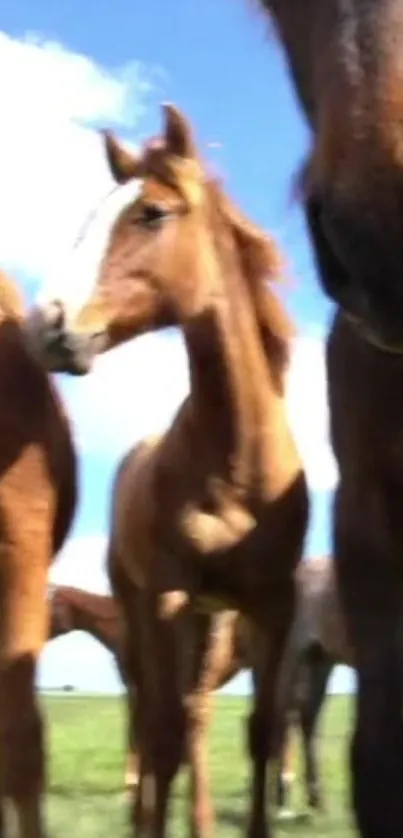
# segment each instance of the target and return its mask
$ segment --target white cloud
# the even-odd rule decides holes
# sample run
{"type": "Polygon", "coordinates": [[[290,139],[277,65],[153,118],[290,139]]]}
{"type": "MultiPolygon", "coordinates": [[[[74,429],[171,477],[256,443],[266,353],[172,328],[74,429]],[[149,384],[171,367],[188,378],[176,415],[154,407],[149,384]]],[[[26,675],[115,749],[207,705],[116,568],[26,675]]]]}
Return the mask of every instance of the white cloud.
{"type": "Polygon", "coordinates": [[[306,468],[310,487],[315,491],[333,489],[338,479],[337,467],[329,441],[329,422],[325,360],[325,341],[319,337],[302,336],[296,339],[294,346],[288,379],[288,402],[289,416],[298,446],[306,468]]]}
{"type": "Polygon", "coordinates": [[[22,39],[15,39],[0,31],[0,70],[4,78],[6,74],[13,80],[1,94],[3,106],[13,109],[19,106],[26,122],[44,121],[48,123],[68,119],[89,122],[112,118],[116,124],[129,125],[143,112],[143,104],[140,98],[132,100],[133,86],[137,95],[148,92],[149,83],[144,76],[144,70],[139,62],[134,61],[111,72],[98,65],[87,56],[69,51],[60,43],[29,34],[22,39]]]}
{"type": "MultiPolygon", "coordinates": [[[[98,359],[93,372],[88,378],[65,381],[62,386],[69,404],[79,444],[83,451],[95,450],[120,456],[136,441],[147,435],[160,432],[168,425],[188,390],[189,382],[187,358],[183,340],[179,333],[172,332],[144,336],[98,359]]],[[[323,339],[302,336],[296,339],[288,378],[288,405],[290,421],[307,470],[310,485],[313,490],[332,489],[337,479],[337,470],[328,439],[328,416],[323,339]]]]}
{"type": "Polygon", "coordinates": [[[0,140],[0,265],[20,270],[43,281],[59,272],[86,215],[90,209],[111,186],[111,179],[107,169],[99,137],[89,126],[94,123],[134,129],[143,113],[152,87],[150,80],[154,70],[134,61],[115,70],[105,69],[88,57],[71,52],[60,44],[31,36],[15,39],[0,31],[0,78],[9,80],[0,86],[0,110],[2,117],[0,140]]]}
{"type": "Polygon", "coordinates": [[[105,561],[107,545],[107,536],[99,533],[94,535],[76,536],[68,539],[58,555],[49,573],[49,581],[56,584],[65,585],[72,585],[99,594],[106,594],[110,592],[110,588],[105,568],[105,561]]]}
{"type": "Polygon", "coordinates": [[[172,418],[188,390],[188,365],[182,337],[177,331],[171,331],[144,335],[98,358],[93,371],[88,377],[76,379],[64,379],[61,386],[68,402],[77,440],[81,450],[113,453],[117,456],[124,453],[135,441],[163,430],[172,418]]]}

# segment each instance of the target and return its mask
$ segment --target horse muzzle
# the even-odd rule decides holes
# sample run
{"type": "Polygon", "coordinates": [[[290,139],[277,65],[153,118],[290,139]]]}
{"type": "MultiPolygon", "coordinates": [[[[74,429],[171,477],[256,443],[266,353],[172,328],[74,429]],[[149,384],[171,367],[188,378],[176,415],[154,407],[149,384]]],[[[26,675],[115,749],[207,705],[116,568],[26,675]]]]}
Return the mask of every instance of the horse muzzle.
{"type": "Polygon", "coordinates": [[[53,302],[46,307],[33,309],[28,316],[24,325],[24,332],[28,348],[47,371],[55,373],[64,373],[75,376],[82,376],[87,374],[91,369],[96,356],[103,350],[107,342],[106,332],[102,330],[75,331],[69,327],[63,307],[59,302],[53,302]]]}

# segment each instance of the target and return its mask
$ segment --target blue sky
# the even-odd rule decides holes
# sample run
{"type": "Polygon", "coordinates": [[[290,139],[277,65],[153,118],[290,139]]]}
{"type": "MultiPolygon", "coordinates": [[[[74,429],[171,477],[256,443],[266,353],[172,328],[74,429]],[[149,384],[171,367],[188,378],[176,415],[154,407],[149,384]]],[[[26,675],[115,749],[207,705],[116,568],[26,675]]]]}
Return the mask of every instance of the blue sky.
{"type": "MultiPolygon", "coordinates": [[[[202,2],[150,0],[145,3],[124,0],[62,3],[58,0],[3,0],[0,12],[0,74],[9,81],[0,96],[3,126],[0,142],[0,230],[0,263],[21,280],[29,301],[70,256],[72,243],[88,211],[109,188],[109,179],[95,127],[113,126],[121,138],[135,143],[160,129],[160,101],[173,100],[192,120],[201,149],[247,213],[274,234],[288,257],[292,282],[282,293],[300,329],[290,376],[290,409],[312,487],[312,517],[306,548],[307,555],[329,550],[329,511],[336,470],[328,446],[323,344],[331,308],[318,287],[301,211],[292,199],[292,180],[308,146],[309,137],[285,71],[282,53],[267,23],[248,0],[206,0],[202,2]]],[[[75,424],[80,451],[81,499],[72,534],[55,568],[54,579],[104,591],[106,583],[102,570],[108,515],[110,482],[120,454],[137,438],[165,427],[187,389],[186,361],[180,339],[174,331],[162,336],[143,339],[100,360],[91,380],[75,381],[58,378],[75,424]],[[167,381],[163,392],[157,381],[167,381]]],[[[89,672],[96,688],[111,688],[115,683],[106,654],[87,639],[77,636],[52,643],[43,655],[41,683],[58,684],[67,664],[72,682],[89,687],[89,672]]]]}

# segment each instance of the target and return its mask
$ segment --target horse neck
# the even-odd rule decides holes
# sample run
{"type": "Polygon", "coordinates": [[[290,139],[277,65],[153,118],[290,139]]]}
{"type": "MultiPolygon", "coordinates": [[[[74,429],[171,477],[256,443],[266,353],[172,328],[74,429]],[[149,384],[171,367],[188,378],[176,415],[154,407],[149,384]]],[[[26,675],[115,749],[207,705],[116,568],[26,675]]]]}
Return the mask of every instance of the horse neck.
{"type": "Polygon", "coordinates": [[[193,431],[199,436],[199,450],[211,439],[220,439],[220,454],[227,474],[235,484],[248,485],[256,476],[256,468],[265,466],[265,453],[272,456],[272,442],[278,434],[272,432],[279,427],[279,421],[284,415],[284,397],[275,380],[278,372],[274,358],[263,342],[255,295],[248,282],[236,270],[231,283],[223,276],[221,292],[212,296],[210,304],[201,315],[191,319],[185,324],[184,333],[189,358],[191,391],[188,405],[191,411],[193,431]]]}
{"type": "Polygon", "coordinates": [[[118,630],[117,623],[117,617],[110,608],[106,597],[101,597],[100,595],[83,592],[80,597],[76,597],[70,605],[71,610],[72,630],[76,630],[83,631],[90,634],[110,651],[114,653],[116,652],[118,630]],[[105,604],[105,613],[102,609],[103,601],[105,604]]]}

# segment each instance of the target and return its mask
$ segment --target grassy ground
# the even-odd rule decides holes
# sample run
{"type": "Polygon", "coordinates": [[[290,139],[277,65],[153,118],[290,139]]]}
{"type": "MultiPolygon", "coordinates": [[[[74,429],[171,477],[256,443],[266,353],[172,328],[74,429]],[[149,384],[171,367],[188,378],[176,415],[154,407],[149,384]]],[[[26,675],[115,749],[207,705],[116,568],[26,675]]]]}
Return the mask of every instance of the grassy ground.
{"type": "MultiPolygon", "coordinates": [[[[125,802],[122,790],[124,762],[124,742],[123,701],[118,698],[92,698],[71,696],[64,698],[55,697],[43,699],[48,720],[48,736],[51,758],[49,783],[48,818],[51,838],[62,838],[73,835],[79,838],[123,838],[127,833],[125,802]]],[[[247,769],[243,753],[244,740],[242,722],[248,706],[244,699],[217,696],[210,742],[210,767],[217,821],[216,835],[220,838],[243,834],[242,828],[246,803],[247,769]]],[[[329,698],[323,714],[320,729],[320,758],[327,805],[327,814],[279,824],[275,835],[282,836],[293,834],[299,838],[309,838],[313,836],[347,838],[351,835],[346,794],[346,733],[350,725],[351,703],[345,698],[329,698]]],[[[184,823],[186,790],[182,777],[178,782],[173,815],[177,826],[170,834],[178,838],[186,834],[184,823]]],[[[305,804],[301,792],[301,782],[296,782],[293,802],[302,814],[305,804]]]]}

